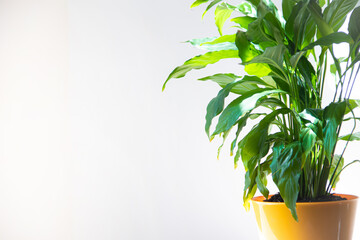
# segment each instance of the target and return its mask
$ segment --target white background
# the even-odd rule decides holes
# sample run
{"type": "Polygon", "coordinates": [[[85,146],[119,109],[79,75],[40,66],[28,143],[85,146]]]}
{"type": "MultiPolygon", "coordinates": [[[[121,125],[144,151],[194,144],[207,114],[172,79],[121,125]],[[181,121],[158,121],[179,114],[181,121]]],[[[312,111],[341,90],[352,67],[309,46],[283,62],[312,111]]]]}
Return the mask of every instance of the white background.
{"type": "MultiPolygon", "coordinates": [[[[251,212],[247,213],[242,206],[243,172],[241,167],[235,170],[226,144],[219,160],[216,159],[218,140],[209,143],[204,131],[206,105],[219,89],[214,83],[196,81],[197,77],[217,72],[241,72],[240,67],[228,60],[204,71],[197,71],[182,79],[170,81],[165,92],[161,92],[162,83],[173,68],[189,58],[202,52],[181,42],[189,39],[216,35],[212,12],[201,21],[202,8],[189,10],[192,1],[141,0],[137,1],[93,0],[0,0],[0,239],[9,240],[73,239],[78,240],[118,239],[123,240],[182,240],[257,239],[256,224],[251,212]]],[[[355,165],[345,171],[336,191],[360,195],[360,167],[355,165]]],[[[360,153],[357,144],[348,150],[347,160],[360,158],[360,153]]],[[[354,239],[360,239],[360,228],[356,228],[354,239]]],[[[360,98],[358,90],[353,97],[360,98]]]]}

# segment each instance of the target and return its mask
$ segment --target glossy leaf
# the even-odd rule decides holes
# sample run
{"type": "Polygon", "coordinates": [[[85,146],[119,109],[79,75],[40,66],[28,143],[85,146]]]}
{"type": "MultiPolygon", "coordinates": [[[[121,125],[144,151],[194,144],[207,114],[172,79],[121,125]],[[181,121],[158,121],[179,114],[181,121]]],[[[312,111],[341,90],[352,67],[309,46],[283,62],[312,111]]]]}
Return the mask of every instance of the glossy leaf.
{"type": "Polygon", "coordinates": [[[360,41],[360,26],[359,22],[360,16],[360,6],[358,7],[356,7],[352,13],[349,21],[348,30],[350,35],[353,39],[355,41],[360,41]]]}
{"type": "Polygon", "coordinates": [[[217,4],[223,0],[215,0],[211,2],[207,7],[202,16],[203,18],[205,14],[213,7],[217,4]]]}
{"type": "Polygon", "coordinates": [[[295,141],[286,146],[280,153],[278,157],[274,157],[272,162],[270,166],[273,174],[273,179],[278,188],[286,206],[289,208],[295,220],[298,221],[296,210],[296,202],[298,197],[299,191],[299,180],[301,173],[301,164],[302,146],[300,142],[295,141]]]}
{"type": "Polygon", "coordinates": [[[353,10],[358,2],[358,0],[334,0],[325,8],[324,13],[324,19],[334,31],[338,31],[339,29],[343,24],[345,20],[348,13],[353,10]]]}
{"type": "Polygon", "coordinates": [[[240,27],[247,30],[248,29],[248,25],[257,19],[252,17],[247,16],[243,16],[241,17],[232,18],[231,21],[236,23],[240,25],[240,27]]]}
{"type": "Polygon", "coordinates": [[[320,45],[321,46],[329,46],[333,44],[337,44],[345,42],[349,43],[352,42],[352,38],[347,34],[342,32],[337,32],[333,33],[321,38],[305,47],[302,51],[306,51],[320,45]]]}
{"type": "Polygon", "coordinates": [[[223,59],[230,58],[238,58],[238,54],[236,50],[223,50],[221,51],[209,52],[203,55],[200,55],[188,60],[182,65],[174,69],[170,74],[163,85],[163,90],[164,90],[168,81],[173,78],[180,78],[185,76],[187,72],[188,72],[195,69],[201,69],[205,67],[209,64],[213,64],[223,59]]]}
{"type": "Polygon", "coordinates": [[[339,137],[339,140],[352,141],[359,141],[360,139],[360,132],[356,132],[356,133],[344,135],[344,136],[339,137]]]}
{"type": "Polygon", "coordinates": [[[265,88],[260,88],[262,89],[257,89],[249,92],[241,96],[230,103],[224,110],[220,116],[216,129],[212,136],[216,135],[229,129],[235,124],[239,117],[255,108],[257,103],[259,99],[265,96],[276,93],[283,93],[283,90],[277,90],[265,88]]]}
{"type": "Polygon", "coordinates": [[[215,11],[215,23],[217,27],[220,34],[221,36],[222,34],[222,29],[225,22],[231,15],[232,13],[235,9],[230,5],[226,3],[221,3],[223,4],[218,5],[215,11]]]}
{"type": "Polygon", "coordinates": [[[236,83],[237,82],[233,82],[229,84],[228,84],[222,89],[219,92],[217,96],[210,101],[207,107],[206,119],[205,130],[208,136],[209,136],[209,131],[212,121],[213,118],[221,113],[224,107],[224,103],[225,99],[229,94],[231,90],[231,89],[236,83]]]}
{"type": "Polygon", "coordinates": [[[343,117],[345,113],[346,106],[346,102],[340,102],[338,103],[330,103],[324,110],[324,124],[325,124],[323,132],[324,138],[324,145],[325,153],[328,159],[331,159],[331,157],[333,153],[335,144],[337,140],[337,130],[342,121],[343,117]]]}

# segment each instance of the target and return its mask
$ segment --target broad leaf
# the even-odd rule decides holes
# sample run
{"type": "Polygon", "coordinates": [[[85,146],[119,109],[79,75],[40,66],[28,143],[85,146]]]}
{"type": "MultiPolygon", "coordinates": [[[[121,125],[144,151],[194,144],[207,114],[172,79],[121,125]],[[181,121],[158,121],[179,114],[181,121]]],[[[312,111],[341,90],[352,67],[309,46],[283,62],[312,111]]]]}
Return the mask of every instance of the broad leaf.
{"type": "Polygon", "coordinates": [[[260,63],[267,64],[279,70],[284,76],[286,75],[283,71],[283,58],[287,49],[284,45],[276,45],[278,46],[270,47],[266,48],[265,52],[262,54],[253,58],[252,60],[244,64],[260,63]]]}
{"type": "Polygon", "coordinates": [[[203,55],[200,55],[188,60],[182,65],[174,69],[170,74],[163,85],[163,90],[164,90],[168,81],[173,78],[180,78],[185,76],[187,72],[188,72],[194,69],[201,69],[205,67],[209,64],[213,64],[219,61],[220,60],[228,58],[238,58],[238,52],[234,50],[223,50],[221,51],[209,52],[203,55]]]}
{"type": "Polygon", "coordinates": [[[221,113],[224,107],[224,103],[225,99],[229,94],[231,90],[231,89],[236,83],[237,82],[233,82],[229,84],[228,84],[222,89],[219,92],[217,96],[210,101],[207,107],[206,119],[205,130],[208,136],[209,136],[209,130],[211,125],[212,119],[216,116],[221,113]]]}
{"type": "Polygon", "coordinates": [[[360,26],[359,22],[360,16],[360,6],[356,8],[355,8],[351,15],[348,27],[348,30],[350,35],[353,39],[355,41],[360,41],[360,26]]]}
{"type": "Polygon", "coordinates": [[[235,9],[234,7],[226,3],[221,3],[223,4],[218,5],[215,11],[215,23],[217,27],[220,34],[221,36],[222,34],[222,29],[225,22],[231,15],[232,13],[235,9]]]}
{"type": "Polygon", "coordinates": [[[287,20],[290,16],[294,6],[296,5],[296,1],[294,0],[283,0],[282,3],[282,7],[283,15],[286,21],[287,20]]]}
{"type": "Polygon", "coordinates": [[[333,174],[336,174],[333,176],[337,176],[333,181],[332,187],[335,188],[336,186],[336,185],[340,179],[339,177],[339,173],[340,173],[343,167],[344,163],[344,158],[341,158],[340,160],[340,155],[334,155],[334,157],[330,168],[329,177],[329,181],[333,174]],[[336,172],[334,173],[334,172],[336,168],[336,172]],[[335,167],[338,165],[338,168],[335,167]]]}
{"type": "Polygon", "coordinates": [[[324,146],[326,157],[329,159],[331,159],[337,139],[337,132],[338,128],[342,121],[344,114],[345,114],[346,102],[341,102],[335,103],[331,102],[324,110],[324,116],[323,114],[324,122],[324,128],[323,132],[324,138],[324,146]]]}
{"type": "Polygon", "coordinates": [[[276,93],[285,93],[281,90],[277,90],[265,88],[260,88],[262,89],[257,89],[249,92],[236,99],[229,104],[224,110],[220,116],[216,129],[212,136],[214,136],[229,129],[235,124],[239,117],[255,108],[259,99],[265,96],[276,93]]]}
{"type": "Polygon", "coordinates": [[[345,114],[345,115],[351,112],[351,110],[352,110],[360,106],[360,100],[358,99],[348,99],[348,103],[346,107],[345,114]]]}
{"type": "Polygon", "coordinates": [[[352,141],[359,141],[360,139],[360,132],[356,132],[356,133],[344,135],[344,136],[339,137],[339,140],[352,141]]]}
{"type": "Polygon", "coordinates": [[[302,151],[305,155],[305,157],[310,153],[315,144],[317,135],[312,129],[313,128],[302,128],[300,134],[300,140],[302,147],[302,151]]]}
{"type": "Polygon", "coordinates": [[[321,46],[329,46],[333,44],[337,44],[345,42],[349,42],[348,43],[352,42],[352,38],[347,34],[342,32],[334,32],[336,33],[332,33],[326,36],[321,38],[305,47],[302,51],[306,51],[315,47],[316,46],[320,45],[321,46]]]}
{"type": "Polygon", "coordinates": [[[238,31],[236,35],[236,39],[235,42],[238,49],[238,53],[240,58],[241,58],[242,62],[248,62],[261,53],[257,50],[255,48],[248,40],[246,35],[247,34],[241,31],[238,31]]]}
{"type": "Polygon", "coordinates": [[[324,19],[322,15],[321,8],[314,0],[311,0],[307,5],[307,7],[310,12],[313,19],[318,27],[318,29],[322,36],[326,36],[334,32],[334,31],[331,27],[324,19]]]}
{"type": "Polygon", "coordinates": [[[230,20],[240,25],[240,27],[247,30],[248,29],[248,25],[257,19],[252,17],[247,16],[243,16],[241,17],[237,17],[230,20]]]}
{"type": "Polygon", "coordinates": [[[270,166],[273,174],[273,179],[278,188],[286,206],[289,208],[295,220],[298,221],[296,210],[296,202],[298,197],[299,191],[299,180],[301,173],[301,164],[302,146],[300,142],[293,142],[288,145],[279,153],[278,157],[274,157],[272,162],[270,166]]]}
{"type": "Polygon", "coordinates": [[[210,51],[230,50],[237,50],[237,48],[235,44],[235,35],[231,35],[234,37],[231,39],[228,34],[226,38],[218,37],[220,38],[213,37],[194,39],[185,42],[188,42],[194,46],[200,49],[210,51]]]}
{"type": "Polygon", "coordinates": [[[244,165],[246,172],[249,168],[249,162],[256,159],[260,159],[265,156],[267,152],[269,147],[269,143],[267,141],[267,137],[269,133],[269,128],[271,124],[279,114],[288,114],[291,110],[287,108],[282,108],[284,109],[279,109],[274,111],[261,120],[258,125],[249,132],[244,139],[239,142],[239,149],[241,149],[241,158],[244,165]]]}
{"type": "Polygon", "coordinates": [[[324,13],[324,18],[325,20],[334,31],[338,31],[339,29],[343,24],[345,20],[348,13],[355,8],[355,7],[358,2],[358,0],[334,0],[325,8],[324,13]]]}

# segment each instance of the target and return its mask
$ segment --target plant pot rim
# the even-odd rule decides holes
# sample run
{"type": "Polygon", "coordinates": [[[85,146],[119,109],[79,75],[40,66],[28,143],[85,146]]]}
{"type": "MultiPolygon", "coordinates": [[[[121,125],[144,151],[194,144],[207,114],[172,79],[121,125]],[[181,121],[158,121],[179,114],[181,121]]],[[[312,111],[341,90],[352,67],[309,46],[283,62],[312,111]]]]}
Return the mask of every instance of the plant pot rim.
{"type": "MultiPolygon", "coordinates": [[[[297,202],[296,205],[315,205],[332,204],[336,204],[353,201],[357,201],[359,198],[359,197],[355,195],[345,194],[335,194],[337,193],[333,194],[347,199],[346,200],[330,201],[312,202],[297,202]]],[[[275,205],[284,204],[284,202],[264,202],[265,198],[264,196],[258,196],[251,199],[252,202],[256,202],[257,204],[268,205],[275,205]]],[[[273,195],[269,195],[269,199],[271,196],[273,195]]]]}

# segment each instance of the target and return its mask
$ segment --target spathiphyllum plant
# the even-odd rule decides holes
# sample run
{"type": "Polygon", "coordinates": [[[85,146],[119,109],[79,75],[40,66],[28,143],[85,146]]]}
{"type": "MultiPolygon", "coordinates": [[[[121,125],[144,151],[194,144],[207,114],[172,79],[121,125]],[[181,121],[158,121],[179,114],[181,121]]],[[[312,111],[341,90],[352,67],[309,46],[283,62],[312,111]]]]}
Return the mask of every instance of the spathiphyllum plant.
{"type": "Polygon", "coordinates": [[[360,7],[356,7],[359,0],[282,0],[282,13],[271,0],[253,0],[228,2],[220,0],[198,0],[193,3],[192,7],[207,3],[205,13],[213,7],[215,11],[215,21],[220,37],[189,40],[189,43],[207,52],[194,57],[174,69],[164,83],[164,87],[170,79],[184,77],[187,72],[196,69],[200,69],[224,59],[233,59],[240,66],[231,73],[220,73],[198,79],[203,81],[210,80],[219,84],[222,90],[209,102],[207,108],[205,130],[210,139],[219,136],[225,139],[231,135],[230,153],[234,153],[235,166],[241,161],[246,171],[245,178],[244,201],[245,207],[249,207],[249,201],[258,190],[268,199],[267,178],[270,174],[282,198],[296,220],[297,219],[296,204],[298,199],[316,199],[330,194],[339,179],[339,175],[346,166],[358,160],[352,161],[345,165],[343,155],[349,141],[360,139],[360,133],[354,132],[357,120],[353,110],[360,105],[360,100],[350,99],[354,84],[360,69],[360,7]],[[339,134],[341,127],[345,122],[353,126],[351,132],[339,134]],[[337,57],[335,51],[338,46],[345,46],[346,57],[337,57]],[[223,34],[223,25],[232,23],[236,28],[226,28],[234,34],[227,35],[223,34]],[[243,127],[251,121],[255,124],[250,131],[243,127]],[[334,99],[325,105],[322,101],[325,95],[331,93],[326,99],[334,99]],[[341,149],[336,149],[337,143],[342,140],[346,142],[341,149]],[[233,95],[232,101],[226,105],[225,100],[229,95],[233,95]],[[212,132],[209,128],[216,118],[217,123],[212,132]],[[334,83],[334,92],[324,89],[334,83]]]}

